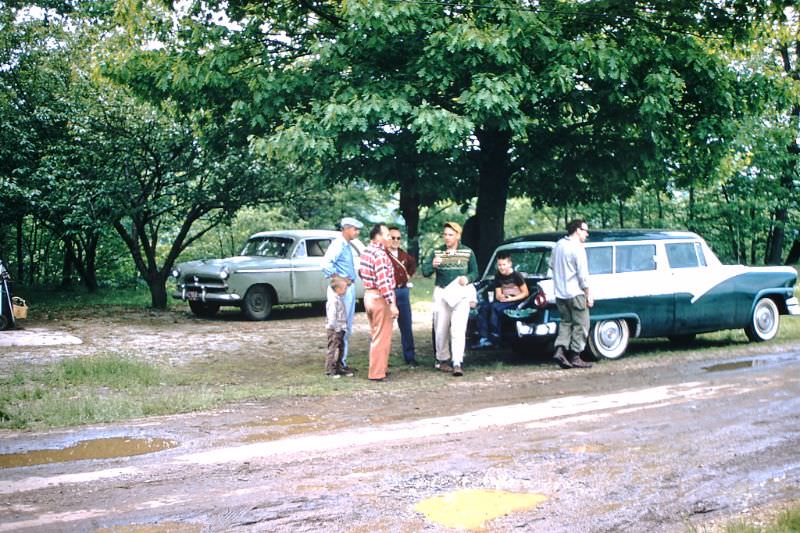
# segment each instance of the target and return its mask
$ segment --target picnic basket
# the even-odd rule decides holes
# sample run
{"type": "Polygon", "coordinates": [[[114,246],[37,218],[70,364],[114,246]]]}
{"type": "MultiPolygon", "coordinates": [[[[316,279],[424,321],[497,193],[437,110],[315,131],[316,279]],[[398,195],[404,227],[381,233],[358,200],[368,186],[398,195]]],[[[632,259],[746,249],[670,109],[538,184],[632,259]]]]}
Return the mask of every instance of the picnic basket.
{"type": "Polygon", "coordinates": [[[27,319],[28,306],[24,299],[15,296],[12,299],[13,315],[15,319],[27,319]]]}

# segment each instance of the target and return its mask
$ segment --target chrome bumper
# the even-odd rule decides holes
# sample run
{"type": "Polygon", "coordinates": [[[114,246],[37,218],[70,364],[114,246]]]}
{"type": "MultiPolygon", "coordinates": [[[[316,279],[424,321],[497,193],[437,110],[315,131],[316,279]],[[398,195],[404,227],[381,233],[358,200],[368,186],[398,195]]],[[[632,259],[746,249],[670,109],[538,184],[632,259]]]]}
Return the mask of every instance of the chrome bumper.
{"type": "Polygon", "coordinates": [[[540,324],[527,324],[517,320],[516,325],[517,334],[519,337],[538,336],[546,336],[555,335],[558,327],[556,322],[548,322],[540,324]]]}
{"type": "Polygon", "coordinates": [[[188,301],[212,302],[216,303],[236,305],[241,301],[241,297],[237,294],[219,293],[210,293],[204,290],[196,290],[198,291],[182,289],[182,290],[173,292],[172,297],[179,300],[188,301]]]}
{"type": "Polygon", "coordinates": [[[788,299],[787,298],[786,303],[788,314],[794,316],[800,315],[800,303],[797,297],[792,297],[788,299]]]}

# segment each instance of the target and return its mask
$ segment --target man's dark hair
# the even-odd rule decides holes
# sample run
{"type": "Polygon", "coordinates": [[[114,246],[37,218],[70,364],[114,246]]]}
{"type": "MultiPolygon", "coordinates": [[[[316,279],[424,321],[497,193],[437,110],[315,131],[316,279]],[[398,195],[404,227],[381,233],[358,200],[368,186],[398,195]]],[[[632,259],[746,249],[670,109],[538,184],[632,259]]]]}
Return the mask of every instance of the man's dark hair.
{"type": "Polygon", "coordinates": [[[374,239],[377,235],[382,233],[382,228],[386,225],[382,223],[376,223],[372,228],[369,235],[370,239],[371,240],[375,240],[374,239]]]}
{"type": "Polygon", "coordinates": [[[577,231],[583,224],[587,224],[585,220],[581,218],[577,218],[579,219],[574,219],[570,221],[567,225],[567,235],[571,235],[577,231]]]}
{"type": "Polygon", "coordinates": [[[398,226],[394,225],[388,227],[388,230],[391,231],[393,230],[398,231],[402,233],[402,231],[398,226]]]}
{"type": "Polygon", "coordinates": [[[508,252],[499,252],[496,257],[496,260],[500,260],[502,259],[511,261],[511,254],[508,252]]]}

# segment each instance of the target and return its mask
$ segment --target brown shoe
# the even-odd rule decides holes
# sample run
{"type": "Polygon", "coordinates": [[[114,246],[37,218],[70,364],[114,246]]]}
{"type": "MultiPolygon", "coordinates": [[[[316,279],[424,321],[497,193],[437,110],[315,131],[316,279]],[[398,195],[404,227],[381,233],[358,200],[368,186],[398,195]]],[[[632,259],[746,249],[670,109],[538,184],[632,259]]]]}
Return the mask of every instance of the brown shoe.
{"type": "Polygon", "coordinates": [[[570,351],[568,352],[569,358],[569,362],[573,368],[591,368],[593,363],[586,362],[582,360],[579,354],[570,351]]]}
{"type": "Polygon", "coordinates": [[[572,368],[573,365],[568,361],[565,355],[564,347],[560,346],[556,346],[553,358],[558,364],[561,368],[566,369],[572,368]]]}
{"type": "Polygon", "coordinates": [[[453,372],[453,366],[447,361],[441,361],[438,368],[443,372],[449,372],[447,373],[453,372]]]}
{"type": "Polygon", "coordinates": [[[459,365],[454,365],[453,368],[453,376],[459,377],[457,376],[463,376],[463,372],[461,366],[459,365]]]}

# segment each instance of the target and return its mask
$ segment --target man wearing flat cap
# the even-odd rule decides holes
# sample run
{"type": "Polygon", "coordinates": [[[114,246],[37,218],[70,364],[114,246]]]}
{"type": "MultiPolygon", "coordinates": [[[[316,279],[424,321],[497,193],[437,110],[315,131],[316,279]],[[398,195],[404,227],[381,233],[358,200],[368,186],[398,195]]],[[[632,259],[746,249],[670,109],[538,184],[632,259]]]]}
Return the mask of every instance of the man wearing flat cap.
{"type": "MultiPolygon", "coordinates": [[[[349,339],[352,329],[355,310],[355,294],[356,266],[354,252],[349,242],[358,237],[363,224],[357,219],[350,217],[345,217],[340,220],[341,235],[332,242],[326,251],[323,262],[322,272],[327,279],[335,275],[346,280],[347,284],[347,289],[342,297],[346,312],[347,324],[343,341],[342,358],[343,371],[350,372],[347,362],[349,339]]],[[[339,297],[329,285],[327,292],[327,302],[332,302],[339,297]]]]}
{"type": "Polygon", "coordinates": [[[474,298],[474,289],[470,284],[478,279],[477,262],[473,250],[466,246],[460,244],[462,228],[457,222],[446,222],[443,227],[444,245],[433,250],[428,256],[422,266],[422,272],[425,277],[430,277],[435,271],[434,307],[433,305],[435,335],[436,367],[443,371],[452,372],[455,377],[463,375],[462,366],[465,348],[465,338],[471,302],[474,298]]]}

